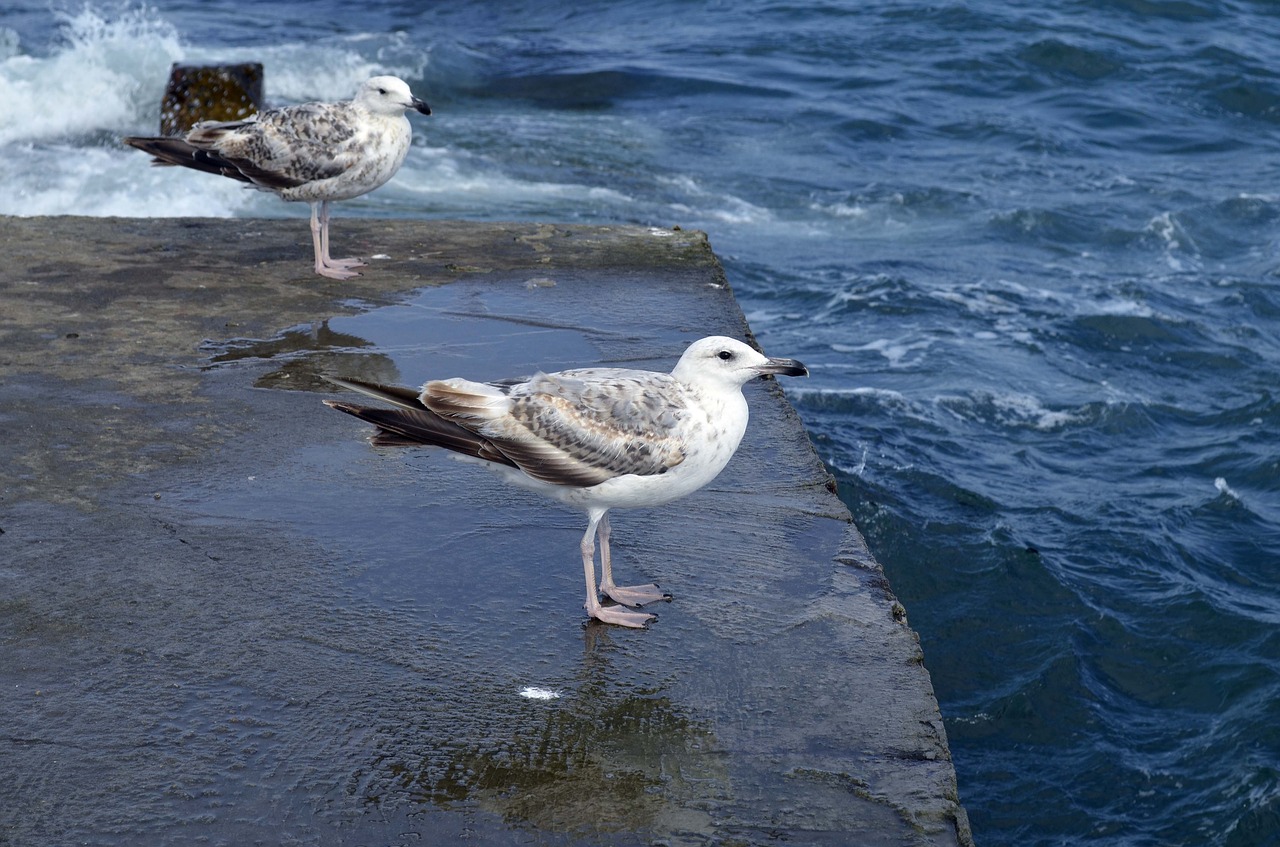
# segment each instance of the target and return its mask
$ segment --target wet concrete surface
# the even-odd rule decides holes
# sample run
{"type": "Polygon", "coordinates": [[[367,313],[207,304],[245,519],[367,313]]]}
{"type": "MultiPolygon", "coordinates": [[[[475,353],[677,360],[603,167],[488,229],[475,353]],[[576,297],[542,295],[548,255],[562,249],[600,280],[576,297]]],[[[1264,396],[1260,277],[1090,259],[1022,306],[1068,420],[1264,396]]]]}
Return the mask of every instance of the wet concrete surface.
{"type": "Polygon", "coordinates": [[[709,488],[667,507],[614,514],[615,563],[621,579],[659,582],[676,596],[648,631],[583,625],[579,549],[584,517],[432,450],[373,449],[366,425],[324,407],[323,373],[407,384],[450,375],[484,379],[598,363],[669,370],[687,342],[707,334],[750,335],[703,234],[640,229],[336,219],[335,252],[383,255],[357,280],[340,283],[313,276],[304,221],[0,219],[0,531],[0,844],[436,844],[895,845],[971,843],[939,714],[917,641],[776,381],[747,386],[752,426],[731,465],[709,488]]]}

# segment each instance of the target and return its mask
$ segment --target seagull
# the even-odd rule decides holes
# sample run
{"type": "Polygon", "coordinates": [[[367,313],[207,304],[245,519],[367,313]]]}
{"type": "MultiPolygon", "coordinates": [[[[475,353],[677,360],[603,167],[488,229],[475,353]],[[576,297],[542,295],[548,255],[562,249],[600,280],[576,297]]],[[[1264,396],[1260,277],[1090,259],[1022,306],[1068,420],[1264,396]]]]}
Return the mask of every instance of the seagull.
{"type": "Polygon", "coordinates": [[[603,622],[640,629],[657,617],[638,608],[670,597],[655,584],[617,587],[613,579],[607,512],[611,509],[662,505],[698,490],[715,478],[734,454],[746,430],[749,410],[741,389],[748,380],[768,374],[807,376],[807,367],[794,359],[768,358],[741,341],[715,335],[690,343],[671,373],[601,367],[537,374],[531,378],[484,383],[458,378],[429,381],[419,390],[330,377],[336,385],[379,399],[393,408],[363,406],[334,399],[324,404],[378,426],[374,446],[436,445],[483,463],[509,481],[586,512],[588,524],[580,545],[586,584],[587,616],[603,622]],[[595,583],[595,538],[600,540],[601,579],[598,592],[620,605],[602,606],[595,583]]]}
{"type": "Polygon", "coordinates": [[[366,265],[356,258],[332,259],[329,255],[329,203],[361,196],[383,185],[398,171],[408,152],[412,131],[404,111],[412,109],[424,115],[432,114],[428,104],[414,96],[405,82],[394,76],[376,76],[363,83],[353,100],[330,103],[313,102],[264,111],[243,120],[200,122],[181,137],[125,137],[124,143],[153,155],[152,165],[187,167],[240,180],[264,191],[272,191],[286,201],[309,201],[316,274],[341,281],[359,275],[352,269],[366,265]]]}

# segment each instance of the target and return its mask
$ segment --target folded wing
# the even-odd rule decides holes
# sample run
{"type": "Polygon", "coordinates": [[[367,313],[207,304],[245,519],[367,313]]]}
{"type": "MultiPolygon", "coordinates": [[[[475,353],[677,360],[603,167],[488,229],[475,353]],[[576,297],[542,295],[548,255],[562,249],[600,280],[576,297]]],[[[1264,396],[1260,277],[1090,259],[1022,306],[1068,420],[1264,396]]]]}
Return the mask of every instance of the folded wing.
{"type": "Polygon", "coordinates": [[[531,477],[551,484],[589,487],[628,473],[643,476],[661,474],[684,461],[684,443],[678,436],[680,422],[688,412],[681,398],[684,387],[667,375],[602,368],[536,376],[527,381],[509,385],[492,385],[456,379],[429,382],[418,396],[409,391],[342,380],[334,382],[394,404],[395,409],[372,409],[330,400],[326,404],[375,424],[385,433],[378,436],[380,444],[431,444],[521,469],[531,477]]]}

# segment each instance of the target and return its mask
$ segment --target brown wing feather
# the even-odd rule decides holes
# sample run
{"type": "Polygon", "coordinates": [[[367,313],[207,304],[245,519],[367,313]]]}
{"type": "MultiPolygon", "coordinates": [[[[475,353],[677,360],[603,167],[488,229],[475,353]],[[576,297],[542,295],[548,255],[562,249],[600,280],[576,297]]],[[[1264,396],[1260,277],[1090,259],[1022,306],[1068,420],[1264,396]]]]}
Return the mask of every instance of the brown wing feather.
{"type": "Polygon", "coordinates": [[[239,180],[270,190],[283,190],[338,176],[351,168],[358,161],[358,153],[352,149],[357,139],[350,112],[351,103],[311,103],[265,111],[248,120],[198,123],[182,138],[150,137],[126,137],[123,142],[152,154],[155,164],[182,166],[239,180]]]}
{"type": "Polygon", "coordinates": [[[665,375],[605,369],[553,375],[540,374],[525,383],[501,387],[458,380],[429,382],[423,389],[423,403],[438,414],[480,434],[529,475],[543,481],[559,485],[591,486],[625,474],[649,476],[663,473],[684,460],[683,444],[672,433],[683,413],[675,402],[682,387],[665,375]]]}
{"type": "Polygon", "coordinates": [[[499,451],[486,439],[444,419],[427,410],[390,409],[357,405],[341,401],[325,400],[325,405],[353,416],[379,427],[380,431],[375,438],[380,446],[403,446],[426,445],[443,447],[452,451],[497,463],[515,467],[516,464],[499,451]]]}
{"type": "Polygon", "coordinates": [[[152,164],[162,166],[180,166],[227,177],[269,189],[282,189],[296,187],[306,182],[301,180],[256,166],[253,162],[240,158],[225,156],[216,151],[194,146],[182,138],[170,137],[125,137],[123,142],[153,155],[152,164]]]}
{"type": "Polygon", "coordinates": [[[194,146],[213,151],[236,166],[255,183],[269,187],[291,187],[336,177],[353,167],[360,159],[356,129],[358,123],[349,102],[331,104],[309,103],[262,112],[253,120],[229,122],[209,122],[198,124],[186,135],[186,140],[194,146]]]}
{"type": "Polygon", "coordinates": [[[228,177],[246,182],[252,182],[235,164],[211,152],[194,147],[181,138],[165,137],[124,137],[123,142],[153,156],[152,164],[159,166],[180,166],[228,177]]]}
{"type": "Polygon", "coordinates": [[[378,444],[430,444],[521,469],[531,477],[551,484],[589,487],[623,475],[661,475],[685,459],[683,441],[675,434],[688,412],[684,386],[667,375],[602,368],[536,376],[526,382],[510,385],[493,385],[458,379],[428,382],[419,395],[410,390],[348,380],[331,381],[395,405],[396,409],[369,407],[334,401],[325,404],[379,426],[378,444]]]}

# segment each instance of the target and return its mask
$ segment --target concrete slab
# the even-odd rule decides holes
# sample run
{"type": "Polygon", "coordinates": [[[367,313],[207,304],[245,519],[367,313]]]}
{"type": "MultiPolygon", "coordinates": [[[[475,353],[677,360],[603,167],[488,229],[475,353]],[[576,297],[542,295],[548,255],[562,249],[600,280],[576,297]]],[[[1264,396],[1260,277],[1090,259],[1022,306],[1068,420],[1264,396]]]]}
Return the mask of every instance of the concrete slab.
{"type": "Polygon", "coordinates": [[[582,625],[578,549],[584,519],[435,451],[372,449],[362,423],[323,407],[324,373],[411,384],[453,374],[482,379],[600,362],[667,370],[690,340],[711,333],[750,336],[705,235],[634,228],[337,219],[335,252],[383,255],[359,279],[342,284],[312,276],[306,223],[296,220],[149,220],[0,218],[0,645],[0,844],[506,844],[835,845],[971,844],[941,721],[916,638],[776,382],[747,386],[753,419],[741,451],[713,486],[675,505],[614,516],[619,576],[659,582],[676,596],[647,632],[582,625]]]}

